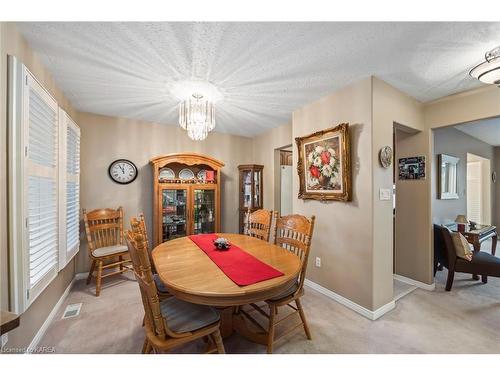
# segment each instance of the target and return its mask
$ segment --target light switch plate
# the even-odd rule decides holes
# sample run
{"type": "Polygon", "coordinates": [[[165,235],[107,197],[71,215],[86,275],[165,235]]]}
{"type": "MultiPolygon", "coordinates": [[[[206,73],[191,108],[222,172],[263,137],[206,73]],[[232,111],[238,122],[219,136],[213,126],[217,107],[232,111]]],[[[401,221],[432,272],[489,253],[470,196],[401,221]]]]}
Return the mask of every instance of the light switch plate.
{"type": "Polygon", "coordinates": [[[391,189],[384,188],[380,188],[379,193],[379,200],[382,201],[387,201],[391,200],[392,193],[391,189]]]}

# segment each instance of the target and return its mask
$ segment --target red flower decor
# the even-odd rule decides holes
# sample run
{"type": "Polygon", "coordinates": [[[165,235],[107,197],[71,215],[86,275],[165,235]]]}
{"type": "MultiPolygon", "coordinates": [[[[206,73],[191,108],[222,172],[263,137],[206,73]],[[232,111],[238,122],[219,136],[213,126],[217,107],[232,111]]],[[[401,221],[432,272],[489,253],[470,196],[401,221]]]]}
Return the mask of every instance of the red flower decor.
{"type": "Polygon", "coordinates": [[[319,178],[320,176],[320,172],[319,168],[313,165],[312,165],[309,170],[311,174],[314,178],[319,178]]]}
{"type": "Polygon", "coordinates": [[[329,152],[327,151],[322,151],[320,155],[322,163],[325,165],[330,163],[330,158],[331,156],[329,152]]]}

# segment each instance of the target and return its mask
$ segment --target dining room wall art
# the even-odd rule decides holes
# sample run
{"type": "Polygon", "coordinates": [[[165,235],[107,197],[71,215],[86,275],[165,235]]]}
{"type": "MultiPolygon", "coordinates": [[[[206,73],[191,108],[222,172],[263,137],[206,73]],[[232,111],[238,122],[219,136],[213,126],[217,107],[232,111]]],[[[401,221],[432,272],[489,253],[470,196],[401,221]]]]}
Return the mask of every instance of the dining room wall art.
{"type": "Polygon", "coordinates": [[[334,127],[319,131],[309,135],[295,138],[298,150],[298,163],[297,168],[299,179],[299,189],[298,198],[302,199],[325,200],[350,201],[352,196],[351,189],[351,172],[349,126],[346,122],[334,127]]]}
{"type": "Polygon", "coordinates": [[[415,157],[400,158],[398,162],[399,172],[399,180],[420,180],[425,179],[425,156],[419,156],[415,157]]]}

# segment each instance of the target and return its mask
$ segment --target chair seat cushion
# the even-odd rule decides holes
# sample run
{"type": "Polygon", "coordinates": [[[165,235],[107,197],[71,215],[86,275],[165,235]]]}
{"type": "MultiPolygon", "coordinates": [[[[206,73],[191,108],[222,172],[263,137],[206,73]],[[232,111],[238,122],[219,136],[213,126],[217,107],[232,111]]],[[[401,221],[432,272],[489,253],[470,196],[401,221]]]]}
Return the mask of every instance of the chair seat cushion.
{"type": "Polygon", "coordinates": [[[173,331],[177,333],[181,333],[193,331],[203,328],[217,322],[220,318],[219,313],[214,308],[207,306],[194,304],[180,300],[174,297],[172,297],[161,302],[160,306],[162,315],[166,318],[168,327],[173,331]]]}
{"type": "Polygon", "coordinates": [[[469,261],[459,258],[457,258],[456,268],[458,272],[476,273],[481,275],[484,274],[486,275],[500,277],[500,258],[492,255],[482,251],[473,253],[472,261],[469,261]]]}
{"type": "Polygon", "coordinates": [[[166,287],[161,280],[158,274],[153,274],[153,278],[156,285],[157,290],[161,293],[169,293],[166,287]]]}
{"type": "Polygon", "coordinates": [[[120,245],[115,245],[97,248],[93,250],[92,255],[95,257],[100,257],[129,251],[126,245],[122,245],[118,244],[120,245]]]}
{"type": "Polygon", "coordinates": [[[270,299],[270,301],[276,301],[287,297],[290,296],[298,290],[299,284],[296,282],[290,287],[286,290],[278,295],[270,299]]]}

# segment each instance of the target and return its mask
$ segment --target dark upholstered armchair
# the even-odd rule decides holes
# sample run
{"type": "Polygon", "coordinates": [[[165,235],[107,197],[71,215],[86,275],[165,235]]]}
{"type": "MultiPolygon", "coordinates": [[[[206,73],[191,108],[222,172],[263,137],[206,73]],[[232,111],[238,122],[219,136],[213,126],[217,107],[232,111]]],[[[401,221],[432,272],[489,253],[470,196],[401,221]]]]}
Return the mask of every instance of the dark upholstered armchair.
{"type": "Polygon", "coordinates": [[[500,277],[500,258],[482,251],[474,252],[472,260],[470,261],[457,257],[451,235],[450,231],[447,227],[441,226],[440,229],[444,245],[447,261],[448,274],[446,286],[446,291],[450,291],[452,287],[455,272],[469,273],[475,275],[482,275],[482,282],[487,283],[487,276],[500,277]]]}

